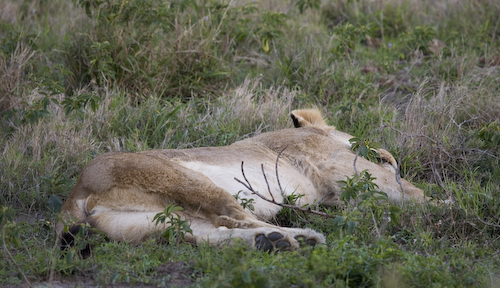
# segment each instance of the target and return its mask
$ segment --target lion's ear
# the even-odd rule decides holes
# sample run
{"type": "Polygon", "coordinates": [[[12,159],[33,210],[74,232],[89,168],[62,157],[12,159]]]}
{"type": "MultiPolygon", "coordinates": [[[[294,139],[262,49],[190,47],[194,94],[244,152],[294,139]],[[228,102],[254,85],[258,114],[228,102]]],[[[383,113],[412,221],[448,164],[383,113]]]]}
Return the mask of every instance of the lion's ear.
{"type": "Polygon", "coordinates": [[[312,126],[325,126],[329,127],[325,121],[321,113],[318,109],[303,109],[301,110],[295,110],[291,112],[291,117],[293,121],[293,123],[296,128],[312,126]]]}

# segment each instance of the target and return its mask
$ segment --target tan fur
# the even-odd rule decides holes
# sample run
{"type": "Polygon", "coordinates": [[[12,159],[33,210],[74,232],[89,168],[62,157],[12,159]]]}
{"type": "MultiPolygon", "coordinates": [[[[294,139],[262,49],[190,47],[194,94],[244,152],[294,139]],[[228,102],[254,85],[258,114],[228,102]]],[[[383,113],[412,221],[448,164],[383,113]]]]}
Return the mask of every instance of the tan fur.
{"type": "Polygon", "coordinates": [[[300,110],[296,110],[292,111],[291,116],[294,122],[294,126],[297,128],[302,127],[308,127],[312,126],[321,127],[324,129],[332,130],[336,128],[333,126],[328,126],[321,113],[318,109],[304,109],[300,110]]]}
{"type": "MultiPolygon", "coordinates": [[[[279,212],[281,207],[258,198],[233,178],[243,179],[240,166],[244,162],[245,175],[255,190],[269,198],[279,201],[291,193],[304,194],[299,204],[312,204],[322,199],[324,205],[338,205],[341,191],[339,181],[354,174],[353,162],[355,155],[350,149],[349,140],[352,136],[328,126],[318,110],[294,110],[291,116],[297,128],[274,131],[240,141],[226,147],[210,147],[179,150],[155,150],[136,153],[110,153],[104,154],[91,161],[82,172],[71,194],[62,207],[62,219],[57,225],[58,240],[64,238],[64,224],[70,222],[87,223],[103,232],[111,239],[138,243],[155,231],[165,229],[165,225],[157,227],[151,222],[155,214],[163,211],[168,204],[175,203],[185,208],[179,215],[190,222],[193,233],[186,238],[192,242],[226,243],[234,238],[242,238],[251,245],[262,248],[259,239],[266,238],[265,243],[272,242],[273,250],[287,242],[285,249],[294,250],[300,245],[296,238],[304,238],[316,243],[324,242],[324,236],[310,229],[294,229],[275,226],[262,221],[271,218],[279,212]],[[255,211],[245,210],[233,196],[240,191],[240,198],[254,199],[255,211]],[[284,196],[280,191],[274,168],[278,153],[286,147],[278,163],[279,179],[284,190],[284,196]],[[262,164],[269,182],[270,192],[262,174],[262,164]]],[[[386,192],[391,200],[398,202],[407,199],[424,200],[423,191],[402,178],[401,185],[396,181],[395,172],[397,164],[393,156],[386,150],[379,149],[383,164],[379,165],[358,157],[356,167],[358,171],[367,170],[375,177],[380,190],[386,192]]]]}

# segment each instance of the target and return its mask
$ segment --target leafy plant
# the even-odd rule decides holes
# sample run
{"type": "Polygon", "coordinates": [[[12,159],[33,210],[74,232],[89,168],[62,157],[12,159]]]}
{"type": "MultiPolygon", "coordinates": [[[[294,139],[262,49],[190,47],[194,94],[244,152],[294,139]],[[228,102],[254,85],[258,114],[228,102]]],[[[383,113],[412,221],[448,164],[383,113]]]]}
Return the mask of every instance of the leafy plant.
{"type": "Polygon", "coordinates": [[[360,221],[363,222],[367,222],[367,220],[363,218],[363,213],[356,209],[352,211],[343,210],[341,215],[336,215],[331,224],[333,227],[333,232],[338,233],[341,231],[347,235],[353,235],[357,231],[361,231],[360,225],[358,225],[360,221]]]}
{"type": "Polygon", "coordinates": [[[358,175],[355,175],[351,178],[349,177],[345,180],[338,181],[342,186],[339,188],[343,191],[340,198],[348,206],[349,201],[357,199],[366,200],[368,195],[372,195],[375,193],[379,193],[387,199],[387,195],[385,193],[375,190],[379,187],[372,181],[376,178],[372,178],[370,173],[365,170],[358,175]]]}
{"type": "Polygon", "coordinates": [[[70,97],[66,97],[61,103],[64,108],[66,115],[70,114],[74,110],[78,110],[83,109],[90,104],[90,108],[95,112],[99,107],[99,105],[102,101],[102,99],[94,93],[83,93],[76,96],[70,97]]]}
{"type": "Polygon", "coordinates": [[[183,242],[186,233],[192,234],[192,231],[187,220],[182,220],[179,214],[174,213],[177,211],[182,211],[183,208],[172,203],[167,206],[163,212],[156,214],[153,221],[157,227],[160,224],[169,224],[162,236],[168,240],[172,244],[174,243],[178,245],[179,243],[183,242]]]}
{"type": "Polygon", "coordinates": [[[88,17],[95,21],[96,31],[79,42],[86,43],[79,54],[84,60],[81,71],[75,71],[75,75],[84,73],[83,78],[89,78],[101,86],[113,85],[123,87],[141,94],[145,91],[160,93],[167,97],[178,96],[187,98],[193,95],[209,95],[214,88],[207,88],[228,82],[231,72],[232,58],[236,55],[243,54],[260,49],[267,53],[271,52],[275,40],[282,37],[287,14],[257,7],[253,2],[242,5],[231,5],[216,0],[202,1],[153,0],[149,1],[136,0],[126,1],[104,0],[99,1],[75,0],[73,1],[85,9],[88,17]]]}
{"type": "Polygon", "coordinates": [[[249,248],[248,245],[243,245],[240,241],[236,241],[233,245],[224,246],[218,254],[214,255],[209,252],[203,252],[200,258],[197,259],[195,265],[200,268],[206,273],[211,276],[202,286],[213,287],[269,287],[270,278],[266,276],[266,271],[262,265],[266,260],[267,255],[263,255],[264,253],[249,248]]]}
{"type": "Polygon", "coordinates": [[[23,123],[28,123],[33,124],[40,120],[40,119],[48,116],[51,114],[47,109],[47,107],[51,101],[55,100],[56,99],[51,99],[47,97],[45,97],[45,98],[38,102],[33,103],[29,108],[24,110],[19,110],[22,115],[22,119],[23,123]]]}
{"type": "Polygon", "coordinates": [[[429,47],[430,43],[436,36],[436,32],[434,28],[430,26],[426,25],[417,26],[412,30],[407,32],[401,36],[401,42],[403,43],[403,47],[411,51],[421,51],[425,55],[431,54],[429,47]]]}
{"type": "Polygon", "coordinates": [[[493,148],[498,147],[500,144],[500,123],[498,122],[491,122],[486,124],[485,125],[484,123],[482,128],[476,131],[476,137],[477,137],[483,141],[484,141],[485,145],[485,146],[493,148]]]}
{"type": "Polygon", "coordinates": [[[298,8],[301,14],[305,12],[305,11],[309,9],[314,10],[312,9],[318,10],[320,6],[321,2],[320,0],[299,0],[295,2],[296,7],[298,8]]]}
{"type": "Polygon", "coordinates": [[[21,247],[20,228],[14,221],[15,210],[9,207],[4,206],[0,206],[0,227],[1,233],[0,244],[2,247],[2,251],[7,255],[6,259],[13,265],[14,265],[19,272],[23,277],[26,283],[30,286],[30,282],[23,271],[19,266],[15,259],[9,250],[11,245],[13,245],[16,247],[21,247]]]}
{"type": "Polygon", "coordinates": [[[286,204],[292,205],[296,205],[299,200],[304,196],[306,195],[302,194],[296,194],[295,191],[290,194],[291,195],[286,195],[283,200],[283,203],[286,204]]]}
{"type": "MultiPolygon", "coordinates": [[[[303,218],[303,214],[296,210],[287,207],[283,207],[276,217],[276,221],[278,222],[280,226],[295,226],[300,223],[303,218]]],[[[283,199],[283,203],[285,204],[297,206],[300,199],[305,195],[293,192],[289,195],[284,195],[283,199]]]]}
{"type": "Polygon", "coordinates": [[[12,244],[16,246],[21,246],[21,241],[18,227],[16,227],[16,223],[14,222],[15,210],[9,207],[4,206],[0,206],[0,227],[2,234],[2,236],[0,244],[5,247],[12,244]]]}
{"type": "Polygon", "coordinates": [[[355,137],[348,140],[351,144],[351,150],[358,152],[359,149],[359,155],[360,155],[366,159],[375,163],[377,163],[380,158],[380,156],[376,149],[380,148],[380,144],[375,142],[371,142],[368,138],[365,138],[361,139],[357,137],[355,137]]]}
{"type": "Polygon", "coordinates": [[[264,11],[262,22],[257,29],[256,32],[260,37],[262,51],[263,50],[266,52],[270,52],[271,45],[272,41],[283,35],[283,32],[279,29],[284,24],[287,17],[284,13],[268,11],[264,11]]]}
{"type": "Polygon", "coordinates": [[[371,35],[371,25],[365,25],[355,26],[351,23],[347,23],[342,26],[336,26],[333,30],[333,36],[336,41],[334,43],[334,47],[330,49],[330,54],[329,63],[345,58],[350,59],[350,53],[355,49],[357,44],[367,36],[371,35]]]}
{"type": "Polygon", "coordinates": [[[253,203],[256,201],[252,198],[244,198],[240,196],[240,193],[244,191],[240,190],[235,196],[234,194],[235,199],[238,200],[239,200],[241,206],[245,209],[248,207],[249,210],[254,211],[254,208],[253,203]]]}
{"type": "Polygon", "coordinates": [[[351,211],[344,211],[342,216],[336,216],[333,223],[336,231],[341,229],[349,234],[353,233],[355,228],[359,230],[358,223],[371,223],[366,220],[366,213],[371,217],[373,226],[376,230],[379,237],[380,237],[379,227],[389,222],[398,223],[400,208],[389,203],[387,194],[378,190],[378,186],[372,181],[375,180],[370,173],[365,170],[360,173],[339,182],[341,185],[340,190],[342,190],[340,198],[347,207],[354,205],[351,211]]]}

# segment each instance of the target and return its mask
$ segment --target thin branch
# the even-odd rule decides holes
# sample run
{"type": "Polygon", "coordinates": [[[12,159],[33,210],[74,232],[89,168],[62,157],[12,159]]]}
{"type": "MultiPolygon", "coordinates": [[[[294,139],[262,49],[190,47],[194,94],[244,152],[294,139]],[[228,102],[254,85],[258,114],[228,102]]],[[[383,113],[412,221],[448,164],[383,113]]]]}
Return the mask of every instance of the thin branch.
{"type": "Polygon", "coordinates": [[[378,227],[376,220],[374,216],[373,210],[371,208],[370,210],[372,217],[372,218],[374,225],[377,235],[377,239],[381,238],[381,235],[379,230],[378,227]]]}
{"type": "Polygon", "coordinates": [[[405,202],[405,196],[403,186],[401,181],[400,172],[400,166],[402,161],[402,157],[404,150],[404,146],[407,140],[407,138],[405,137],[403,142],[401,145],[401,152],[399,156],[399,161],[398,161],[395,173],[395,177],[397,182],[399,185],[401,190],[402,200],[403,206],[405,202]]]}
{"type": "Polygon", "coordinates": [[[261,168],[263,176],[264,176],[265,182],[266,182],[269,193],[272,199],[272,201],[275,201],[273,194],[271,191],[266,175],[264,171],[264,166],[265,165],[261,164],[261,168]]]}
{"type": "Polygon", "coordinates": [[[359,147],[356,153],[353,163],[354,170],[356,175],[359,175],[357,170],[356,167],[356,162],[360,152],[361,148],[364,144],[364,142],[365,138],[363,138],[359,147]]]}
{"type": "Polygon", "coordinates": [[[449,200],[453,199],[452,198],[451,194],[448,189],[446,189],[442,180],[442,178],[439,173],[437,169],[436,169],[434,157],[432,157],[432,161],[431,163],[433,172],[435,175],[437,181],[436,181],[439,187],[444,190],[449,200]]]}
{"type": "MultiPolygon", "coordinates": [[[[274,199],[269,199],[264,196],[257,191],[254,190],[246,177],[244,173],[243,165],[243,161],[242,163],[242,174],[246,182],[246,183],[240,180],[235,177],[234,179],[248,189],[248,190],[262,199],[268,202],[285,208],[289,208],[295,210],[314,214],[326,217],[332,218],[332,216],[324,212],[313,210],[310,208],[305,208],[299,207],[292,205],[276,202],[274,199]]],[[[266,177],[265,176],[266,184],[269,186],[268,182],[266,177]]],[[[271,196],[272,194],[270,190],[271,196]]]]}
{"type": "Polygon", "coordinates": [[[279,179],[278,170],[278,162],[280,157],[282,153],[288,146],[287,144],[282,150],[278,153],[275,165],[276,176],[278,185],[280,190],[281,195],[284,195],[284,191],[283,190],[279,179]]]}
{"type": "Polygon", "coordinates": [[[244,171],[243,164],[244,166],[244,161],[242,161],[241,168],[242,174],[246,182],[247,184],[248,182],[248,186],[239,180],[235,178],[235,180],[236,180],[242,184],[248,189],[251,191],[253,191],[253,189],[250,183],[246,177],[244,171]]]}
{"type": "Polygon", "coordinates": [[[488,156],[496,159],[499,160],[500,158],[496,156],[493,154],[489,153],[485,150],[478,149],[476,148],[472,148],[474,149],[469,149],[465,151],[476,152],[483,154],[488,155],[488,156]]]}
{"type": "Polygon", "coordinates": [[[487,222],[483,220],[479,217],[477,217],[478,220],[484,224],[488,226],[491,226],[496,228],[500,228],[500,225],[487,222]]]}
{"type": "Polygon", "coordinates": [[[329,196],[335,193],[333,192],[329,192],[321,198],[317,203],[316,206],[316,210],[320,209],[319,208],[320,203],[324,200],[329,196]]]}

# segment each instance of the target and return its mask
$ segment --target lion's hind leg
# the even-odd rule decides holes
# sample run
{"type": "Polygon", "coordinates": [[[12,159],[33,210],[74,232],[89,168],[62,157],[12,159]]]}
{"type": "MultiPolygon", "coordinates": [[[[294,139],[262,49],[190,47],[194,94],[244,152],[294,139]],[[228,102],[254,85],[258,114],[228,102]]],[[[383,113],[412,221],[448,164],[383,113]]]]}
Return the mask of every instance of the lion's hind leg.
{"type": "Polygon", "coordinates": [[[208,220],[198,218],[191,221],[191,227],[193,231],[193,236],[196,243],[208,243],[214,246],[220,246],[232,243],[235,239],[239,239],[245,242],[251,247],[268,252],[275,251],[292,251],[296,250],[301,246],[316,246],[314,245],[325,243],[325,239],[323,235],[310,229],[285,228],[263,223],[262,227],[245,229],[237,228],[230,229],[226,227],[215,227],[208,220]]]}

